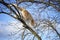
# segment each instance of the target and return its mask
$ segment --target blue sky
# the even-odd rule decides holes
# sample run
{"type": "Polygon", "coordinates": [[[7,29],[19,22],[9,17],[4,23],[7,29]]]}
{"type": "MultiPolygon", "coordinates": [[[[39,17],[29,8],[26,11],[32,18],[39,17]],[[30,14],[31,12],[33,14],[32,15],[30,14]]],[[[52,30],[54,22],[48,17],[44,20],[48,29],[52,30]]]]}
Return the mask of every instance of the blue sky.
{"type": "MultiPolygon", "coordinates": [[[[0,21],[2,21],[2,22],[8,22],[8,21],[12,21],[12,17],[9,16],[4,14],[0,14],[0,21]]],[[[52,9],[52,7],[49,7],[49,9],[51,9],[50,11],[47,12],[51,16],[52,15],[52,16],[58,13],[54,8],[52,9]],[[54,13],[52,14],[52,13],[54,13]],[[55,10],[55,11],[54,10],[55,10]]],[[[30,11],[33,10],[34,11],[34,9],[31,8],[34,8],[35,4],[33,4],[32,6],[30,6],[30,8],[28,6],[27,9],[29,9],[28,11],[30,10],[30,11]],[[31,10],[30,9],[31,9],[31,10]]],[[[15,2],[15,0],[10,0],[11,1],[5,0],[6,2],[11,2],[11,3],[15,2]]],[[[22,7],[27,5],[24,4],[23,3],[21,4],[22,7]],[[23,5],[22,4],[23,4],[23,5]]],[[[46,12],[43,12],[42,15],[44,16],[44,14],[46,15],[46,12]]],[[[37,6],[35,8],[40,8],[37,6]]],[[[9,11],[5,9],[5,11],[9,11]]],[[[45,0],[46,1],[46,0],[45,0]]],[[[47,0],[48,1],[48,0],[47,0]]],[[[31,3],[30,3],[31,4],[31,3]]],[[[41,6],[41,5],[40,6],[41,6]]],[[[43,6],[43,5],[42,6],[43,6]]],[[[3,7],[4,8],[4,7],[3,7]]],[[[46,10],[47,11],[47,10],[46,10]]]]}
{"type": "Polygon", "coordinates": [[[12,17],[9,16],[5,14],[0,14],[0,21],[3,22],[7,22],[12,20],[12,17]]]}
{"type": "MultiPolygon", "coordinates": [[[[13,18],[5,14],[0,14],[0,21],[2,22],[6,22],[14,20],[13,19],[13,18]]],[[[1,10],[8,12],[9,12],[7,8],[3,7],[4,6],[0,4],[2,7],[0,8],[4,8],[1,10]]],[[[3,0],[8,3],[13,2],[15,2],[15,0],[9,0],[11,1],[7,0],[3,0]]]]}
{"type": "MultiPolygon", "coordinates": [[[[10,38],[9,36],[7,36],[10,32],[15,32],[15,31],[18,31],[18,29],[16,29],[17,27],[16,25],[14,25],[14,23],[16,23],[16,20],[9,16],[4,14],[0,14],[0,40],[9,40],[10,38]],[[9,22],[12,22],[13,24],[12,24],[14,26],[8,25],[9,24],[9,22]],[[16,27],[16,28],[15,27],[16,27]]],[[[41,7],[44,6],[44,4],[37,4],[37,6],[36,6],[36,3],[33,4],[33,5],[30,6],[25,5],[25,3],[20,4],[22,8],[23,7],[26,8],[32,15],[34,18],[38,18],[38,16],[37,16],[40,12],[38,12],[39,7],[41,6],[41,7]],[[36,16],[33,15],[35,14],[36,16]]],[[[60,12],[58,12],[57,10],[52,7],[51,6],[45,9],[46,10],[41,12],[41,16],[42,18],[47,18],[47,15],[46,12],[49,14],[49,16],[54,16],[60,13],[60,12]]],[[[14,40],[15,38],[19,37],[19,35],[18,35],[19,33],[13,37],[12,35],[11,40],[14,40]]],[[[45,33],[44,36],[42,36],[43,40],[48,40],[45,38],[46,36],[45,34],[47,34],[47,31],[44,32],[45,33]],[[46,33],[45,32],[46,32],[46,33]]],[[[18,25],[20,27],[21,24],[19,24],[17,22],[18,25]]],[[[32,3],[26,3],[26,4],[28,4],[28,5],[32,3]]],[[[20,40],[20,38],[17,39],[17,40],[20,40]]],[[[6,2],[7,0],[5,0],[6,2]]],[[[42,10],[42,9],[39,9],[42,10]]],[[[12,0],[11,1],[12,1],[12,0]]],[[[60,25],[59,26],[60,26],[60,25]]],[[[42,34],[43,35],[43,34],[42,34]]],[[[54,34],[55,35],[55,34],[54,34]]],[[[50,35],[51,36],[51,35],[50,35]]],[[[53,36],[53,35],[52,35],[53,36]]]]}

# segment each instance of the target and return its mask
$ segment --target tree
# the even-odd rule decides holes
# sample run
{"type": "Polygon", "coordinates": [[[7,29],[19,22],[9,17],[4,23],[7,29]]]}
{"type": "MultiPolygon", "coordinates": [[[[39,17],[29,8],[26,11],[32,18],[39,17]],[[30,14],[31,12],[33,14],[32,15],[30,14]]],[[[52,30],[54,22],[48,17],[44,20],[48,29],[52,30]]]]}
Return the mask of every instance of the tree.
{"type": "MultiPolygon", "coordinates": [[[[3,14],[6,14],[20,21],[21,23],[25,25],[23,26],[25,28],[32,32],[32,34],[34,34],[38,38],[38,40],[42,40],[41,37],[39,37],[39,35],[34,31],[35,30],[29,27],[29,25],[26,24],[25,21],[22,18],[18,9],[13,5],[11,3],[7,3],[5,1],[0,0],[0,3],[3,4],[4,6],[7,7],[11,13],[7,12],[1,10],[0,14],[4,13],[3,14]],[[16,11],[12,7],[14,7],[16,9],[16,11]],[[12,5],[11,7],[10,5],[12,5]],[[18,12],[16,13],[16,11],[18,12]],[[12,13],[12,12],[14,12],[12,13]]],[[[37,28],[38,28],[38,26],[41,26],[40,24],[43,23],[44,25],[42,27],[45,28],[44,30],[47,28],[48,25],[48,29],[51,27],[56,33],[60,37],[60,35],[59,33],[53,24],[56,22],[56,19],[54,18],[53,20],[54,20],[54,23],[52,23],[52,21],[46,19],[39,19],[38,22],[40,22],[39,25],[37,25],[37,28]]],[[[49,6],[51,6],[56,9],[58,12],[60,9],[59,9],[59,4],[60,4],[58,0],[58,4],[54,4],[54,0],[48,0],[48,2],[45,2],[44,0],[43,1],[34,1],[32,0],[33,2],[32,3],[38,3],[39,4],[39,3],[42,3],[46,5],[45,7],[40,7],[44,9],[41,12],[44,11],[46,8],[48,8],[49,6]]],[[[23,1],[26,2],[23,0],[20,3],[17,1],[17,7],[19,4],[22,3],[23,1]]],[[[40,17],[40,13],[38,18],[40,17]]],[[[50,18],[48,14],[48,18],[50,18]]],[[[22,35],[24,35],[24,31],[22,35]]],[[[28,32],[27,34],[29,34],[28,32]]],[[[35,39],[33,38],[33,40],[35,39]]],[[[22,38],[23,39],[23,37],[22,38]]],[[[28,1],[28,0],[27,0],[28,1]]],[[[31,2],[31,1],[30,1],[31,2]]],[[[55,2],[56,2],[56,1],[55,2]]],[[[40,9],[40,8],[39,8],[40,9]]],[[[39,10],[38,10],[39,11],[39,10]]],[[[47,13],[46,13],[47,14],[47,13]]],[[[41,27],[40,27],[41,28],[41,27]]],[[[38,29],[37,29],[38,30],[38,29]]],[[[38,32],[38,31],[37,31],[38,32]]],[[[40,32],[40,31],[39,31],[40,32]]]]}
{"type": "Polygon", "coordinates": [[[22,16],[18,15],[20,14],[16,7],[14,6],[17,11],[19,14],[16,13],[9,5],[10,4],[5,3],[4,1],[0,1],[0,3],[1,3],[11,10],[13,12],[15,12],[13,13],[17,16],[15,17],[16,16],[9,14],[11,13],[2,12],[4,11],[0,12],[1,13],[3,13],[8,15],[22,22],[24,24],[23,28],[24,27],[32,32],[32,34],[33,34],[39,39],[37,40],[42,40],[40,36],[39,38],[39,36],[33,29],[29,27],[21,17],[22,16]]]}

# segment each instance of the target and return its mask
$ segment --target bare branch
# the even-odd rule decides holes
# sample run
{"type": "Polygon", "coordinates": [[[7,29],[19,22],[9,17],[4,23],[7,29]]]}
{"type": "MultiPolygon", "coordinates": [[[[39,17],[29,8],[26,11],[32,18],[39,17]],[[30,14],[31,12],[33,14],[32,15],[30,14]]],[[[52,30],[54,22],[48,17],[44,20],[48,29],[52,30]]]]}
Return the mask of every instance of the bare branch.
{"type": "Polygon", "coordinates": [[[17,11],[20,18],[21,16],[19,10],[18,10],[18,5],[16,4],[16,6],[15,5],[11,4],[17,11]],[[17,6],[17,7],[16,7],[17,6]]]}
{"type": "Polygon", "coordinates": [[[24,34],[26,29],[25,28],[22,34],[22,40],[24,40],[24,34]]]}
{"type": "Polygon", "coordinates": [[[42,40],[40,36],[39,38],[39,36],[32,28],[27,25],[23,19],[19,18],[17,19],[22,22],[24,24],[23,28],[24,27],[32,32],[33,35],[34,33],[34,37],[35,36],[39,39],[37,40],[42,40]]]}
{"type": "Polygon", "coordinates": [[[56,32],[60,39],[60,34],[58,32],[54,27],[50,21],[49,20],[47,21],[49,26],[56,32]]]}
{"type": "Polygon", "coordinates": [[[13,12],[14,12],[14,13],[18,18],[18,14],[8,5],[10,4],[3,2],[5,1],[0,1],[0,3],[4,5],[8,8],[13,12]]]}
{"type": "MultiPolygon", "coordinates": [[[[24,24],[24,26],[23,27],[31,31],[32,33],[33,35],[34,33],[34,37],[35,36],[39,39],[37,40],[42,40],[40,36],[30,27],[26,24],[24,20],[18,17],[17,20],[22,21],[20,22],[24,24]]],[[[9,6],[10,5],[4,2],[1,2],[0,0],[0,4],[1,3],[4,5],[16,14],[16,16],[18,16],[14,10],[9,6]]],[[[13,16],[12,15],[12,17],[13,17],[13,16]]]]}
{"type": "MultiPolygon", "coordinates": [[[[60,9],[57,5],[56,7],[56,4],[51,3],[50,0],[48,1],[50,2],[38,1],[34,1],[31,3],[42,3],[47,5],[50,6],[54,7],[56,10],[60,11],[60,9]]],[[[21,1],[19,4],[23,2],[32,2],[30,1],[21,1]]]]}
{"type": "Polygon", "coordinates": [[[9,14],[11,13],[4,12],[0,12],[0,14],[3,14],[1,13],[6,14],[16,19],[18,19],[12,15],[9,14]]]}

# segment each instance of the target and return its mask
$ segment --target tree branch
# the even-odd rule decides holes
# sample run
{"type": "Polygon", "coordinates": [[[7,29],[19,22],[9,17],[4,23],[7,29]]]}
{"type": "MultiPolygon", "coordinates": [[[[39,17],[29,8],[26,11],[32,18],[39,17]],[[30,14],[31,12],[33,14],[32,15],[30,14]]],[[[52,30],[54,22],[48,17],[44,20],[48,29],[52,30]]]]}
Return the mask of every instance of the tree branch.
{"type": "Polygon", "coordinates": [[[0,12],[0,14],[3,14],[1,13],[6,14],[16,19],[18,19],[12,15],[9,14],[11,13],[4,12],[0,12]]]}
{"type": "Polygon", "coordinates": [[[14,12],[14,13],[18,18],[18,14],[8,5],[10,4],[3,2],[5,1],[0,1],[0,3],[4,5],[8,8],[13,12],[14,12]]]}
{"type": "MultiPolygon", "coordinates": [[[[56,10],[60,11],[60,8],[57,7],[56,4],[55,4],[48,2],[40,1],[42,2],[38,1],[34,1],[31,3],[42,3],[47,5],[50,6],[54,7],[56,10]]],[[[30,1],[23,1],[19,3],[19,4],[23,2],[32,2],[30,1]]]]}
{"type": "Polygon", "coordinates": [[[21,16],[20,13],[18,9],[19,9],[17,3],[16,6],[12,4],[11,4],[16,10],[17,11],[20,18],[21,16]],[[17,6],[17,7],[16,7],[17,6]]]}
{"type": "MultiPolygon", "coordinates": [[[[24,20],[18,17],[17,21],[18,19],[20,22],[24,24],[24,26],[23,27],[31,31],[33,35],[34,33],[34,37],[35,36],[39,39],[37,40],[42,40],[40,36],[30,27],[26,24],[24,20]]],[[[4,5],[12,11],[18,16],[14,10],[9,6],[7,5],[10,5],[4,2],[1,2],[0,0],[0,4],[1,3],[4,5]]],[[[3,13],[5,13],[4,11],[3,13]]],[[[8,15],[10,15],[9,13],[8,15]]],[[[12,15],[11,17],[13,17],[12,15]]]]}
{"type": "Polygon", "coordinates": [[[58,32],[54,27],[50,21],[48,20],[49,25],[48,23],[48,25],[56,32],[60,39],[60,34],[58,32]]]}

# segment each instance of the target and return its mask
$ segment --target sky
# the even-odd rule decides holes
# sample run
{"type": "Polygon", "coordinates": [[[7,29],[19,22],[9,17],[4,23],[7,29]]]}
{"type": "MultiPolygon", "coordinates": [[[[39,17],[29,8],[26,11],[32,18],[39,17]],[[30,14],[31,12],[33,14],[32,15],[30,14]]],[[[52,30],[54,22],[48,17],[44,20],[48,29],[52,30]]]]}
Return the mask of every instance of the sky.
{"type": "MultiPolygon", "coordinates": [[[[0,22],[8,22],[13,20],[15,19],[5,14],[0,14],[0,22]]],[[[4,0],[5,2],[10,3],[17,2],[14,0],[4,0]]],[[[2,10],[7,12],[9,10],[7,8],[3,7],[4,6],[0,4],[4,9],[2,10]]]]}
{"type": "Polygon", "coordinates": [[[12,20],[13,18],[9,16],[4,14],[0,14],[0,22],[7,22],[12,20]]]}
{"type": "MultiPolygon", "coordinates": [[[[16,35],[15,36],[12,36],[10,37],[8,35],[9,34],[17,31],[19,30],[16,25],[13,25],[17,23],[18,27],[22,27],[21,25],[23,24],[18,24],[18,22],[13,18],[9,16],[4,14],[0,14],[0,40],[13,40],[16,39],[16,40],[20,40],[20,38],[18,38],[19,37],[19,33],[16,35]],[[12,23],[13,26],[9,25],[9,23],[12,23]],[[19,26],[20,25],[20,26],[19,26]],[[18,38],[18,39],[17,39],[18,38]]],[[[41,13],[41,18],[47,18],[47,14],[46,13],[48,13],[50,17],[51,16],[52,17],[52,16],[55,16],[60,13],[60,12],[58,12],[57,10],[50,6],[50,7],[46,8],[45,11],[43,11],[41,12],[41,10],[43,10],[43,9],[41,9],[38,11],[39,8],[42,7],[46,6],[44,4],[37,4],[35,3],[33,4],[29,2],[29,3],[26,2],[25,3],[21,3],[20,6],[26,8],[26,10],[28,10],[32,15],[34,18],[38,18],[38,16],[41,13]],[[29,5],[30,4],[31,6],[28,6],[26,4],[28,4],[29,5]],[[34,15],[34,14],[36,14],[34,15]],[[26,4],[25,3],[26,3],[26,4]]],[[[45,38],[46,35],[42,36],[43,40],[49,40],[45,38]]],[[[58,28],[60,28],[59,26],[60,26],[60,25],[58,25],[58,28]]],[[[45,31],[47,35],[47,31],[45,31]]],[[[53,36],[55,35],[55,34],[53,36]]],[[[58,29],[59,30],[59,29],[58,29]]],[[[51,40],[51,39],[50,40],[51,40]]]]}

